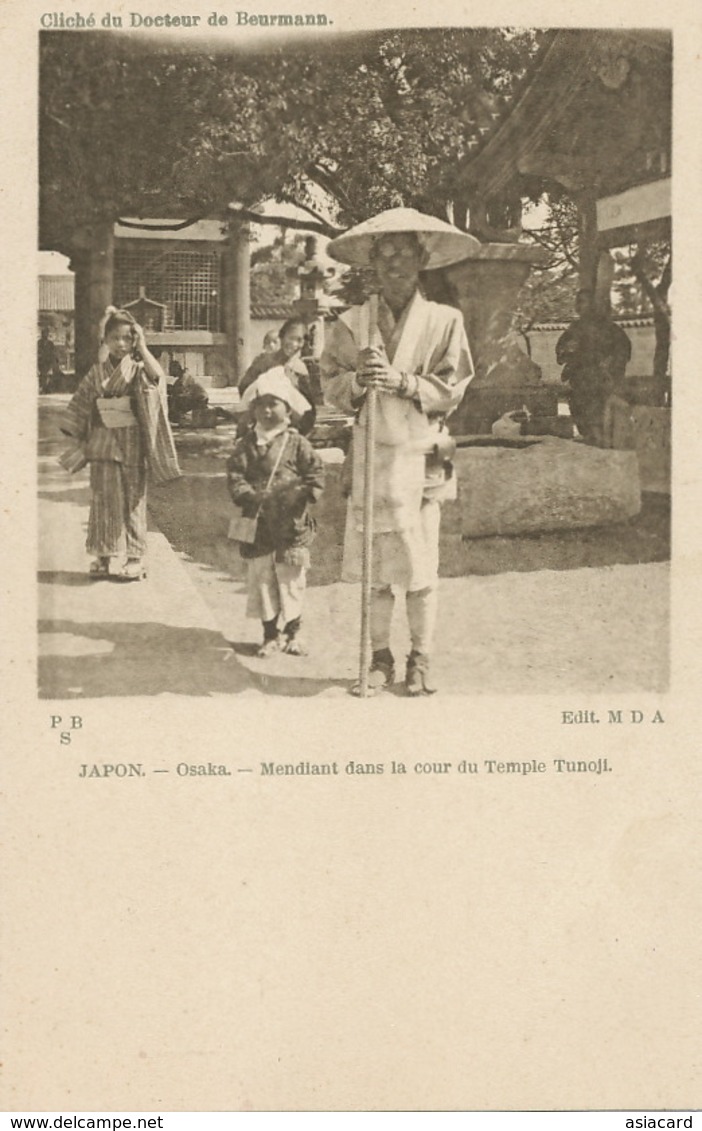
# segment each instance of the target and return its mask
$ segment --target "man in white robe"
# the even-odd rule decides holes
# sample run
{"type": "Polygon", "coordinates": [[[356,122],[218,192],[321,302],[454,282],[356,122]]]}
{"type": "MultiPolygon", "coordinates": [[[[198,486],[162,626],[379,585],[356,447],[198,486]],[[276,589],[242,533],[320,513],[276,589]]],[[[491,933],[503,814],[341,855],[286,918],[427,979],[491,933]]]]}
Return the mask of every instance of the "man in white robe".
{"type": "Polygon", "coordinates": [[[419,270],[466,258],[473,253],[477,241],[448,225],[407,209],[394,209],[352,230],[329,245],[329,253],[350,262],[370,262],[375,268],[381,293],[342,315],[330,331],[321,361],[322,382],[326,402],[355,415],[352,450],[352,486],[345,533],[343,579],[359,581],[362,568],[363,473],[366,429],[365,397],[370,386],[378,390],[374,453],[373,551],[370,623],[372,657],[368,687],[374,691],[394,682],[396,665],[389,644],[396,589],[404,590],[411,645],[404,682],[410,696],[433,692],[429,666],[436,621],[438,579],[440,503],[446,498],[456,498],[451,466],[442,453],[446,434],[444,420],[457,406],[474,371],[460,310],[425,300],[418,288],[419,270]],[[365,236],[369,225],[378,229],[371,239],[353,244],[354,232],[365,236]],[[440,229],[439,249],[431,229],[440,229]]]}

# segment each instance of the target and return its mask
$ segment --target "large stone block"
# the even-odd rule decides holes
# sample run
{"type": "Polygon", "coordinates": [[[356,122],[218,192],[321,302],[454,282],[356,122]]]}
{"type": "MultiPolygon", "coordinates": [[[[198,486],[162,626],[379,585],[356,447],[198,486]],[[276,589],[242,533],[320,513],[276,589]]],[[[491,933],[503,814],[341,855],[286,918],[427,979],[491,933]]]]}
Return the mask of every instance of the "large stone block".
{"type": "Polygon", "coordinates": [[[634,435],[634,446],[638,459],[642,489],[653,492],[670,493],[671,487],[671,409],[652,407],[641,405],[633,405],[631,412],[634,435]]]}
{"type": "Polygon", "coordinates": [[[624,521],[640,513],[641,503],[638,463],[635,452],[605,450],[570,441],[547,437],[518,447],[483,445],[460,448],[456,454],[463,537],[518,534],[612,524],[624,521]]]}
{"type": "Polygon", "coordinates": [[[608,400],[605,421],[605,435],[610,447],[617,449],[634,450],[638,456],[641,486],[644,491],[670,494],[671,485],[671,410],[667,408],[630,404],[621,398],[614,396],[608,400]]]}

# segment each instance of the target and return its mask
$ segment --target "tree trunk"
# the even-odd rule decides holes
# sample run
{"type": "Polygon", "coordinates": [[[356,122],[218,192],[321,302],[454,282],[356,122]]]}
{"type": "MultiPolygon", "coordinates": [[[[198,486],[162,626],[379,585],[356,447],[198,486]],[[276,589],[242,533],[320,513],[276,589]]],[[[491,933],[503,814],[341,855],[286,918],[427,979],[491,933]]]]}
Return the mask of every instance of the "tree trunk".
{"type": "Polygon", "coordinates": [[[668,371],[668,366],[670,349],[671,331],[670,322],[656,312],[654,316],[655,345],[653,363],[653,373],[656,402],[663,405],[670,396],[670,385],[668,371]]]}
{"type": "Polygon", "coordinates": [[[653,374],[656,403],[663,404],[670,393],[668,373],[671,333],[670,311],[667,305],[667,298],[672,278],[672,256],[668,259],[659,283],[655,286],[645,273],[642,256],[638,253],[631,259],[631,267],[634,274],[653,307],[655,342],[653,362],[653,374]]]}
{"type": "Polygon", "coordinates": [[[249,364],[250,356],[250,230],[248,222],[232,219],[229,223],[229,237],[225,246],[224,259],[224,325],[227,338],[227,356],[228,362],[227,385],[238,385],[249,364]]]}
{"type": "Polygon", "coordinates": [[[463,231],[467,231],[468,209],[468,202],[467,197],[462,197],[453,201],[453,222],[456,227],[463,231]]]}
{"type": "Polygon", "coordinates": [[[114,221],[110,219],[102,222],[83,226],[74,233],[72,244],[71,268],[75,273],[75,370],[78,378],[82,378],[96,359],[100,343],[99,325],[107,306],[113,302],[114,273],[114,221]]]}
{"type": "Polygon", "coordinates": [[[599,261],[598,234],[595,195],[593,191],[583,191],[577,195],[577,201],[579,216],[579,288],[594,293],[596,285],[598,260],[599,261]]]}

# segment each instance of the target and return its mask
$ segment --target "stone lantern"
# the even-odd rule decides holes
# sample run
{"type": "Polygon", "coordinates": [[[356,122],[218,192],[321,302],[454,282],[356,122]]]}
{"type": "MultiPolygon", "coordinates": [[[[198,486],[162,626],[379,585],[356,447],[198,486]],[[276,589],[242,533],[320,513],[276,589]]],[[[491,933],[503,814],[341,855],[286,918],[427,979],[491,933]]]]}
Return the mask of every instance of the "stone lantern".
{"type": "Polygon", "coordinates": [[[513,328],[513,316],[519,292],[532,269],[543,262],[543,252],[516,242],[483,242],[480,248],[471,258],[439,270],[425,273],[424,282],[428,298],[458,306],[463,314],[476,372],[459,408],[451,418],[451,430],[458,433],[484,433],[490,431],[492,423],[506,412],[527,407],[534,417],[554,417],[557,412],[557,394],[542,383],[540,367],[530,360],[524,348],[524,340],[513,328]]]}
{"type": "Polygon", "coordinates": [[[317,249],[317,238],[309,235],[305,241],[305,259],[294,272],[298,280],[300,295],[292,304],[295,315],[299,317],[307,324],[310,356],[317,361],[321,355],[324,344],[324,321],[330,309],[330,299],[323,289],[324,282],[334,275],[335,269],[324,265],[318,256],[317,249]]]}

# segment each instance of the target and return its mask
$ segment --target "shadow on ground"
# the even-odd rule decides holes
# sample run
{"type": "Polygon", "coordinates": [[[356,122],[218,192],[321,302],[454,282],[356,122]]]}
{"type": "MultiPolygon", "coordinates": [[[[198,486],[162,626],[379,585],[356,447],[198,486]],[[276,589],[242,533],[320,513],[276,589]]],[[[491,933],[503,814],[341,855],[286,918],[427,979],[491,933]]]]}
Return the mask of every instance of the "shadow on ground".
{"type": "Polygon", "coordinates": [[[97,581],[88,573],[84,571],[49,570],[39,570],[37,576],[37,580],[39,584],[60,585],[71,587],[91,587],[102,582],[97,581]]]}
{"type": "Polygon", "coordinates": [[[38,492],[38,499],[50,502],[65,502],[83,508],[86,512],[86,519],[91,500],[91,492],[89,486],[81,484],[78,484],[65,490],[57,489],[42,490],[38,492]]]}
{"type": "Polygon", "coordinates": [[[347,682],[251,671],[239,661],[235,649],[219,632],[203,629],[181,628],[151,623],[78,622],[71,620],[45,620],[39,622],[40,644],[38,679],[40,697],[53,699],[77,697],[152,696],[166,693],[187,696],[205,696],[259,691],[277,695],[312,696],[332,688],[345,689],[347,682]],[[194,662],[184,665],[183,656],[191,656],[194,662]],[[52,641],[59,645],[52,655],[52,641]]]}

